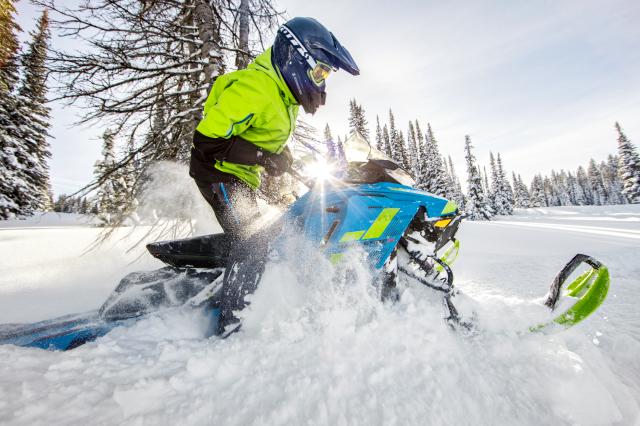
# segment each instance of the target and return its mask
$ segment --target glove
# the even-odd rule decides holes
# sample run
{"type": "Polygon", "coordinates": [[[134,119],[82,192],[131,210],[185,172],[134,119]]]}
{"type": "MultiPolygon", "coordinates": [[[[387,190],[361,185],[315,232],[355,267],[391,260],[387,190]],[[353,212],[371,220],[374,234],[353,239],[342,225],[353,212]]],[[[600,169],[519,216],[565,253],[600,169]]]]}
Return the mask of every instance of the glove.
{"type": "Polygon", "coordinates": [[[293,161],[292,155],[288,147],[285,147],[283,151],[279,154],[267,153],[265,151],[259,160],[259,164],[264,167],[266,171],[269,175],[277,177],[280,176],[289,170],[293,161]]]}

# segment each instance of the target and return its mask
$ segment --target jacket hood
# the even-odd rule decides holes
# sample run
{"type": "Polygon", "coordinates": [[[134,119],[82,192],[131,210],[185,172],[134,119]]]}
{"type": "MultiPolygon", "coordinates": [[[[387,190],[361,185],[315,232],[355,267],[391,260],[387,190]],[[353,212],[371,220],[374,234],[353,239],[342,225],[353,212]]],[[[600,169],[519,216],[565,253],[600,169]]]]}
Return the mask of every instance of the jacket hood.
{"type": "Polygon", "coordinates": [[[283,98],[288,105],[297,105],[297,101],[284,81],[282,77],[272,62],[271,57],[272,48],[271,47],[255,58],[255,60],[247,66],[247,69],[257,70],[265,73],[275,81],[281,92],[284,96],[283,98]]]}

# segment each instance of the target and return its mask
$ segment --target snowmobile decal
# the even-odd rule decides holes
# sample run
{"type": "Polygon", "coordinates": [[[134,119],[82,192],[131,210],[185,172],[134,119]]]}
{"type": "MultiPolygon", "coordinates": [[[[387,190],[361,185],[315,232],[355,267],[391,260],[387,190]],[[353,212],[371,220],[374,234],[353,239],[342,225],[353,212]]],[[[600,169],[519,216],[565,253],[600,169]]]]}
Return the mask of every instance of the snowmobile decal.
{"type": "Polygon", "coordinates": [[[395,216],[400,210],[399,208],[384,208],[380,213],[369,228],[363,237],[364,240],[371,239],[379,238],[384,232],[392,220],[395,216]]]}
{"type": "Polygon", "coordinates": [[[340,242],[349,242],[356,241],[361,239],[366,240],[379,238],[384,232],[392,220],[400,209],[398,208],[385,208],[380,213],[367,230],[345,232],[339,241],[340,242]]]}

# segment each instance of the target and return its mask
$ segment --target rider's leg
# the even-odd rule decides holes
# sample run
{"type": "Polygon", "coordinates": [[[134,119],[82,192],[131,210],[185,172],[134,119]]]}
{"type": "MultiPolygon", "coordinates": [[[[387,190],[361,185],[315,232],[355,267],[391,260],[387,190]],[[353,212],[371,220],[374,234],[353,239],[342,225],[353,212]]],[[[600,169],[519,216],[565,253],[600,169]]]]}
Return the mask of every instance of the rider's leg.
{"type": "Polygon", "coordinates": [[[211,304],[219,310],[217,329],[213,332],[218,335],[237,329],[239,321],[232,312],[242,310],[247,304],[245,296],[255,291],[264,266],[263,260],[266,254],[257,253],[262,245],[255,238],[248,240],[250,234],[251,224],[258,213],[258,207],[255,192],[240,181],[205,183],[196,181],[199,189],[205,199],[212,207],[221,226],[226,234],[230,235],[232,239],[230,258],[222,288],[215,296],[211,304]]]}
{"type": "Polygon", "coordinates": [[[256,196],[254,191],[243,183],[238,181],[233,180],[225,182],[219,182],[207,183],[195,180],[199,189],[204,198],[212,208],[220,225],[225,233],[230,235],[233,240],[246,238],[253,218],[259,213],[256,196]]]}

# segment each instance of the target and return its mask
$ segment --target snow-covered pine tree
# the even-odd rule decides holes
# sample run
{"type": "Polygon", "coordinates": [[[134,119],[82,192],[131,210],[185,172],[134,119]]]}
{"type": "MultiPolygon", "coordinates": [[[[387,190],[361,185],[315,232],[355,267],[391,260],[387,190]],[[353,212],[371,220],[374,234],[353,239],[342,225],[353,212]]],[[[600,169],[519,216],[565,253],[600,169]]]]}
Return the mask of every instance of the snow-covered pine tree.
{"type": "Polygon", "coordinates": [[[448,156],[448,162],[449,168],[448,166],[449,171],[453,184],[453,192],[449,195],[450,199],[454,201],[458,205],[461,210],[464,210],[464,206],[465,200],[462,190],[459,178],[456,173],[451,157],[452,156],[448,156]]]}
{"type": "Polygon", "coordinates": [[[382,134],[383,146],[384,149],[382,150],[389,158],[393,158],[393,152],[391,147],[391,143],[390,136],[386,123],[383,128],[382,134]]]}
{"type": "Polygon", "coordinates": [[[623,186],[619,176],[618,167],[619,161],[618,157],[610,154],[608,157],[606,162],[602,161],[600,165],[600,169],[604,185],[608,194],[607,199],[607,204],[622,204],[626,203],[626,200],[622,193],[623,186]]]}
{"type": "Polygon", "coordinates": [[[506,208],[507,203],[506,196],[503,191],[494,156],[492,152],[490,152],[490,163],[491,179],[489,184],[487,173],[485,168],[485,178],[488,181],[484,184],[487,186],[487,192],[490,194],[488,198],[495,215],[507,215],[506,208]]]}
{"type": "Polygon", "coordinates": [[[32,33],[32,40],[22,60],[24,78],[18,90],[18,110],[15,118],[21,125],[20,132],[25,149],[30,155],[22,163],[28,167],[23,167],[24,179],[32,186],[33,196],[31,205],[25,206],[27,210],[36,211],[44,211],[52,209],[52,201],[50,197],[51,188],[50,183],[48,161],[51,156],[47,139],[50,125],[49,109],[46,104],[47,85],[46,87],[47,73],[45,63],[50,36],[48,12],[45,8],[38,21],[36,31],[32,33]]]}
{"type": "Polygon", "coordinates": [[[424,136],[424,155],[421,159],[421,168],[420,180],[417,185],[421,189],[440,196],[447,197],[448,183],[448,179],[445,170],[441,154],[440,154],[437,141],[429,123],[428,124],[426,133],[424,136]]]}
{"type": "Polygon", "coordinates": [[[543,180],[541,175],[535,175],[533,179],[531,184],[530,197],[530,207],[547,207],[547,202],[544,191],[544,185],[543,180]]]}
{"type": "Polygon", "coordinates": [[[490,220],[492,215],[490,210],[486,203],[484,194],[482,188],[482,180],[477,166],[475,157],[472,152],[472,146],[470,136],[465,136],[465,157],[467,168],[467,178],[468,188],[465,209],[469,219],[474,220],[490,220]]]}
{"type": "Polygon", "coordinates": [[[506,202],[504,208],[505,214],[509,215],[513,214],[514,203],[514,192],[507,178],[506,173],[504,169],[500,153],[498,153],[496,162],[499,184],[500,182],[501,191],[504,195],[506,202]]]}
{"type": "Polygon", "coordinates": [[[397,154],[397,160],[400,166],[406,171],[411,172],[411,168],[409,156],[407,150],[406,144],[403,133],[400,129],[397,134],[396,142],[394,146],[394,150],[397,154]]]}
{"type": "Polygon", "coordinates": [[[445,188],[446,198],[451,199],[455,193],[456,189],[455,185],[455,181],[449,169],[448,163],[447,162],[443,155],[441,158],[441,162],[443,165],[445,181],[445,188]]]}
{"type": "Polygon", "coordinates": [[[21,30],[14,19],[15,9],[13,0],[1,0],[0,6],[0,219],[7,219],[23,213],[22,208],[30,192],[28,184],[20,177],[21,167],[17,160],[18,157],[25,156],[20,152],[24,149],[20,141],[19,129],[14,121],[17,104],[14,88],[19,79],[18,70],[18,64],[19,44],[17,34],[21,30]]]}
{"type": "Polygon", "coordinates": [[[481,175],[483,183],[483,190],[487,206],[490,210],[492,215],[495,214],[495,209],[493,205],[493,201],[494,195],[491,189],[488,178],[488,174],[486,169],[483,165],[483,172],[481,171],[481,175]]]}
{"type": "Polygon", "coordinates": [[[529,208],[531,205],[531,198],[528,187],[527,186],[520,175],[518,175],[518,185],[520,189],[520,194],[522,206],[524,208],[529,208]]]}
{"type": "Polygon", "coordinates": [[[583,205],[594,205],[594,197],[593,192],[590,181],[585,170],[582,166],[579,166],[577,170],[576,175],[577,182],[581,189],[583,196],[583,205]]]}
{"type": "Polygon", "coordinates": [[[381,127],[380,125],[379,116],[376,115],[376,128],[375,139],[376,149],[377,149],[382,152],[385,152],[385,146],[381,127]]]}
{"type": "Polygon", "coordinates": [[[417,150],[416,171],[415,178],[417,182],[424,179],[422,177],[426,171],[424,168],[425,160],[427,153],[427,147],[424,135],[420,127],[418,120],[415,120],[415,130],[417,150]]]}
{"type": "Polygon", "coordinates": [[[355,99],[350,100],[349,123],[349,129],[350,133],[357,132],[369,142],[369,134],[368,125],[363,107],[357,103],[355,99]]]}
{"type": "Polygon", "coordinates": [[[410,165],[410,170],[407,171],[415,178],[418,174],[418,165],[419,159],[418,144],[416,141],[416,134],[415,129],[412,122],[410,120],[408,125],[407,142],[407,149],[410,165]]]}
{"type": "MultiPolygon", "coordinates": [[[[546,202],[546,206],[559,206],[560,204],[559,200],[558,195],[555,188],[552,184],[551,180],[548,176],[544,176],[543,181],[543,185],[546,202]]],[[[551,174],[556,174],[553,170],[551,174]]]]}
{"type": "Polygon", "coordinates": [[[516,176],[515,172],[512,171],[512,178],[514,193],[514,208],[527,208],[524,205],[523,195],[522,195],[517,176],[516,176]]]}
{"type": "Polygon", "coordinates": [[[335,142],[335,148],[336,156],[339,162],[345,164],[346,164],[346,158],[345,153],[344,144],[340,136],[338,136],[336,141],[335,142]]]}
{"type": "Polygon", "coordinates": [[[623,185],[622,193],[626,198],[629,203],[640,203],[640,156],[636,148],[627,137],[622,130],[620,124],[616,121],[615,126],[618,133],[618,146],[619,168],[619,172],[623,185]]]}
{"type": "Polygon", "coordinates": [[[593,205],[602,205],[606,204],[607,195],[605,189],[600,171],[594,159],[592,158],[589,163],[587,171],[587,175],[593,192],[593,205]]]}
{"type": "Polygon", "coordinates": [[[513,174],[515,207],[520,208],[530,208],[530,197],[529,192],[527,187],[522,180],[520,175],[516,176],[514,172],[513,174]]]}
{"type": "Polygon", "coordinates": [[[567,181],[568,177],[566,172],[562,169],[559,173],[552,174],[552,184],[555,188],[560,206],[566,206],[571,205],[567,181]]]}
{"type": "Polygon", "coordinates": [[[523,208],[522,204],[522,198],[520,193],[520,189],[518,183],[517,177],[514,171],[512,171],[512,178],[514,193],[514,208],[523,208]]]}
{"type": "Polygon", "coordinates": [[[328,124],[326,124],[324,132],[324,141],[327,152],[327,158],[331,161],[340,163],[346,161],[345,157],[343,144],[339,136],[336,140],[332,135],[331,131],[328,124]]]}
{"type": "Polygon", "coordinates": [[[398,134],[397,129],[395,123],[395,119],[391,109],[389,109],[389,126],[388,130],[389,140],[389,151],[388,155],[394,160],[400,164],[401,162],[401,157],[397,154],[400,154],[396,151],[397,147],[396,146],[398,138],[398,134]]]}
{"type": "Polygon", "coordinates": [[[584,197],[584,192],[582,188],[579,184],[576,177],[570,171],[567,175],[567,190],[569,198],[570,205],[584,205],[585,202],[584,197]]]}
{"type": "Polygon", "coordinates": [[[335,146],[333,142],[333,138],[328,122],[325,126],[324,132],[323,137],[324,135],[324,141],[325,147],[327,151],[327,157],[330,158],[335,159],[336,157],[335,146]]]}

